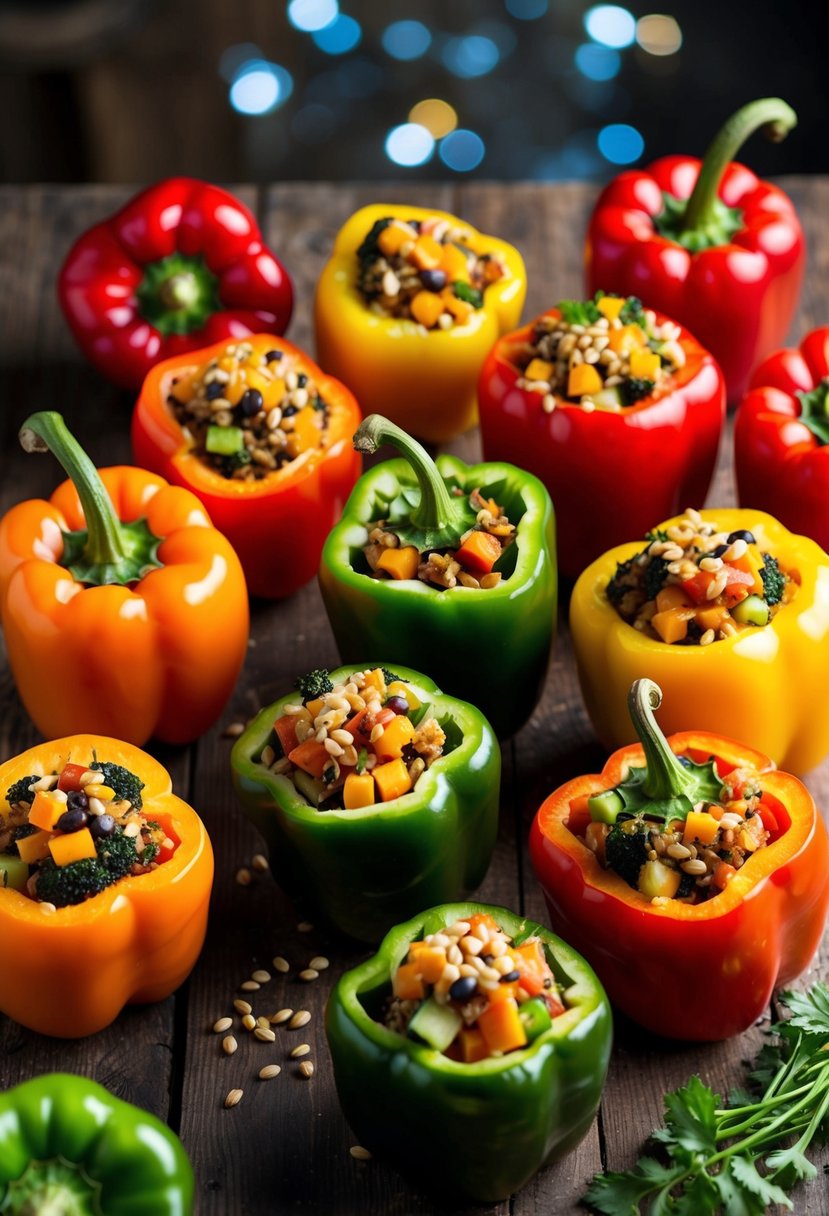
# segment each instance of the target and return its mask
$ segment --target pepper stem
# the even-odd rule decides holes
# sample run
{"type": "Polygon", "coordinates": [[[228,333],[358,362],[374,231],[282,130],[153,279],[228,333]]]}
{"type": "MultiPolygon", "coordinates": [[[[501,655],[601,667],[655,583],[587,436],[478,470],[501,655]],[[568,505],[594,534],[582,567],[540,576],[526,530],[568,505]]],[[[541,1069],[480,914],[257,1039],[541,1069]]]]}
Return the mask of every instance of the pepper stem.
{"type": "Polygon", "coordinates": [[[80,499],[88,533],[83,555],[93,564],[117,566],[126,556],[118,518],[96,467],[67,427],[61,415],[54,411],[42,411],[32,415],[24,422],[19,433],[20,444],[26,452],[52,452],[73,483],[80,499]]]}
{"type": "Polygon", "coordinates": [[[654,712],[662,703],[662,691],[654,681],[643,677],[633,682],[628,695],[628,707],[631,719],[644,751],[647,770],[643,788],[648,798],[657,801],[695,792],[699,781],[676,757],[655,720],[654,712]]]}
{"type": "Polygon", "coordinates": [[[793,109],[780,98],[764,98],[745,105],[727,120],[706,151],[698,179],[686,206],[679,233],[683,235],[701,230],[714,220],[721,181],[728,164],[733,160],[743,143],[759,128],[764,127],[768,136],[775,142],[782,140],[797,123],[797,117],[793,109]]]}
{"type": "Polygon", "coordinates": [[[184,272],[172,276],[163,282],[159,290],[159,296],[163,305],[170,310],[178,310],[191,308],[198,301],[200,294],[200,289],[195,277],[192,273],[184,272]]]}
{"type": "Polygon", "coordinates": [[[460,514],[458,500],[453,500],[435,463],[422,445],[389,420],[379,414],[372,414],[363,421],[353,437],[353,446],[357,452],[372,454],[386,442],[395,447],[411,467],[417,479],[420,491],[420,501],[412,510],[410,519],[413,525],[426,531],[441,531],[454,526],[460,514]]]}

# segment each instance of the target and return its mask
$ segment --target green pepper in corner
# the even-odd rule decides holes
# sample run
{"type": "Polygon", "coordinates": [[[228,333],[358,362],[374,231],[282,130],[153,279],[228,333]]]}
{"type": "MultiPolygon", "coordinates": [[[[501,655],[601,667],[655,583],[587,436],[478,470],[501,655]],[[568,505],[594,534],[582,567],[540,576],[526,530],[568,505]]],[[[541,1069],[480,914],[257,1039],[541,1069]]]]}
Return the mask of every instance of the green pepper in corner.
{"type": "Polygon", "coordinates": [[[609,1060],[612,1033],[610,1009],[603,987],[582,957],[548,930],[502,908],[468,903],[436,907],[391,930],[373,957],[342,976],[327,1002],[326,1030],[340,1103],[359,1142],[446,1202],[455,1198],[490,1204],[504,1199],[527,1183],[540,1167],[570,1151],[587,1132],[599,1103],[609,1060]],[[541,937],[548,962],[561,988],[565,1010],[521,1050],[466,1064],[382,1025],[384,1005],[391,992],[391,976],[414,940],[481,913],[489,913],[514,941],[530,933],[541,937]]]}
{"type": "Polygon", "coordinates": [[[472,703],[484,712],[500,738],[511,736],[527,721],[536,705],[545,676],[555,625],[557,588],[553,506],[545,487],[533,476],[505,462],[468,465],[450,454],[435,460],[405,432],[377,414],[363,421],[354,438],[355,449],[370,453],[386,442],[398,448],[403,457],[375,465],[357,484],[326,543],[319,574],[323,597],[343,662],[353,662],[366,655],[383,654],[390,663],[435,667],[446,690],[472,703]],[[514,537],[491,568],[498,585],[454,585],[440,587],[416,577],[418,560],[434,550],[459,556],[462,539],[476,523],[476,506],[469,500],[476,490],[485,502],[496,505],[516,527],[514,537]],[[414,573],[398,572],[391,578],[375,577],[364,555],[371,525],[382,518],[401,546],[415,552],[414,573]]]}
{"type": "Polygon", "coordinates": [[[43,1075],[0,1094],[0,1211],[6,1216],[131,1216],[141,1212],[158,1216],[189,1216],[193,1211],[194,1174],[178,1137],[155,1117],[111,1095],[105,1088],[83,1077],[66,1074],[43,1075]]]}

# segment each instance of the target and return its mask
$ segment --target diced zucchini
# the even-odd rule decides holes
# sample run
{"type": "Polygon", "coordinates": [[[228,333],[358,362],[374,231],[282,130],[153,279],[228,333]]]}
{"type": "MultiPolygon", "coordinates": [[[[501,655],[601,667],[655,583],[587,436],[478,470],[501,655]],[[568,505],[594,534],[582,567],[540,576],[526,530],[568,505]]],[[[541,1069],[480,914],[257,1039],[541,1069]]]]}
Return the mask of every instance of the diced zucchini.
{"type": "Polygon", "coordinates": [[[592,820],[609,824],[615,824],[619,815],[624,809],[625,805],[623,799],[613,788],[589,797],[587,806],[592,820]]]}
{"type": "Polygon", "coordinates": [[[738,623],[759,626],[767,625],[770,618],[770,610],[766,601],[758,595],[750,595],[730,609],[731,615],[738,623]]]}
{"type": "Polygon", "coordinates": [[[296,769],[292,776],[295,785],[312,806],[318,806],[323,796],[324,788],[323,782],[300,769],[296,769]]]}
{"type": "Polygon", "coordinates": [[[591,398],[597,408],[615,411],[619,411],[622,407],[622,399],[619,390],[614,387],[609,388],[605,388],[597,392],[591,393],[591,398]]]}
{"type": "Polygon", "coordinates": [[[210,425],[207,430],[205,445],[207,451],[213,455],[231,456],[241,451],[244,447],[244,439],[242,429],[238,427],[210,425]]]}
{"type": "Polygon", "coordinates": [[[7,888],[16,890],[20,892],[25,892],[30,873],[30,866],[19,857],[9,854],[0,854],[0,888],[7,888]]]}
{"type": "Polygon", "coordinates": [[[639,891],[649,899],[660,897],[672,899],[679,889],[681,878],[680,872],[667,866],[658,860],[653,861],[649,860],[642,866],[639,874],[638,887],[639,891]]]}
{"type": "Polygon", "coordinates": [[[429,997],[422,1004],[409,1022],[409,1031],[437,1050],[444,1051],[451,1045],[461,1028],[463,1021],[459,1013],[449,1005],[440,1005],[433,997],[429,997]]]}

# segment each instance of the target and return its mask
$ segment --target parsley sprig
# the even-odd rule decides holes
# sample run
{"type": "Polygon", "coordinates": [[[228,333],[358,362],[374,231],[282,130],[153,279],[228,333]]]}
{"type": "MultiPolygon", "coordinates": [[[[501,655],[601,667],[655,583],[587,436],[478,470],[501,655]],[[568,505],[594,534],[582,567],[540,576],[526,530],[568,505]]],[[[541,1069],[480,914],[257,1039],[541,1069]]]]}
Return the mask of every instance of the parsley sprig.
{"type": "Polygon", "coordinates": [[[749,1078],[754,1092],[736,1091],[725,1104],[698,1076],[665,1097],[665,1125],[651,1136],[666,1156],[645,1155],[627,1172],[597,1175],[584,1198],[584,1203],[605,1216],[625,1216],[645,1212],[655,1216],[710,1216],[722,1212],[739,1216],[758,1216],[775,1203],[792,1210],[787,1190],[800,1181],[813,1179],[818,1172],[805,1153],[812,1141],[823,1142],[829,1135],[829,988],[819,982],[806,992],[784,992],[780,998],[792,1016],[771,1029],[776,1039],[761,1049],[749,1078]]]}

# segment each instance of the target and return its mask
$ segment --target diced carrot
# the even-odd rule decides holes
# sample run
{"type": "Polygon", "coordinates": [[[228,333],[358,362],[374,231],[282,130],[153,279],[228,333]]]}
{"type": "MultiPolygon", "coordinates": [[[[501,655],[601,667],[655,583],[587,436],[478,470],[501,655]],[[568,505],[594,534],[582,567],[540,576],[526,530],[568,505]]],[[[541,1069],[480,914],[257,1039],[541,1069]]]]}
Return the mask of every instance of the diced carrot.
{"type": "Polygon", "coordinates": [[[538,358],[533,358],[524,370],[523,375],[525,379],[533,381],[550,381],[554,368],[554,363],[538,358]]]}
{"type": "Polygon", "coordinates": [[[631,324],[615,329],[611,329],[609,335],[609,347],[614,353],[629,354],[638,347],[644,346],[647,340],[645,335],[638,325],[631,324]]]}
{"type": "Polygon", "coordinates": [[[419,562],[419,552],[416,546],[405,546],[401,548],[384,548],[375,568],[389,574],[394,580],[408,580],[416,578],[419,562]]]}
{"type": "Polygon", "coordinates": [[[264,408],[268,410],[280,404],[286,393],[286,388],[285,381],[280,378],[276,378],[268,381],[262,390],[263,404],[264,408]]]}
{"type": "Polygon", "coordinates": [[[270,379],[257,370],[247,369],[246,376],[248,388],[256,390],[263,394],[271,383],[270,379]]]}
{"type": "Polygon", "coordinates": [[[26,837],[19,838],[16,843],[21,860],[30,865],[49,856],[49,842],[52,835],[46,831],[39,831],[26,837]]]}
{"type": "Polygon", "coordinates": [[[225,399],[233,406],[238,404],[247,389],[247,384],[245,378],[236,374],[232,374],[229,382],[223,386],[223,394],[225,399]]]}
{"type": "Polygon", "coordinates": [[[397,968],[392,978],[393,996],[403,1000],[419,1000],[425,997],[425,987],[416,963],[406,963],[397,968]]]}
{"type": "Polygon", "coordinates": [[[67,763],[59,777],[57,788],[65,792],[80,790],[80,779],[83,774],[88,771],[88,766],[71,763],[67,763]]]}
{"type": "Polygon", "coordinates": [[[317,742],[315,738],[310,738],[299,744],[289,754],[289,758],[292,764],[319,780],[331,763],[332,758],[322,743],[317,742]]]}
{"type": "Polygon", "coordinates": [[[460,1043],[462,1058],[465,1063],[475,1063],[489,1057],[489,1050],[483,1035],[481,1031],[475,1027],[466,1027],[460,1031],[460,1043]]]}
{"type": "Polygon", "coordinates": [[[714,867],[712,881],[719,889],[724,890],[730,880],[736,875],[737,871],[733,866],[728,863],[720,860],[714,867]]]}
{"type": "Polygon", "coordinates": [[[630,375],[635,378],[654,381],[661,367],[661,361],[659,355],[643,347],[637,347],[630,352],[630,375]]]}
{"type": "Polygon", "coordinates": [[[601,391],[603,384],[600,374],[592,364],[582,363],[572,368],[569,373],[567,387],[567,396],[572,397],[580,397],[586,394],[601,391]]]}
{"type": "Polygon", "coordinates": [[[499,538],[481,530],[476,530],[471,533],[455,552],[455,558],[463,568],[475,574],[488,574],[503,552],[499,538]]]}
{"type": "Polygon", "coordinates": [[[664,612],[656,613],[651,619],[651,625],[662,641],[671,644],[681,641],[687,636],[687,620],[680,614],[681,610],[670,609],[664,612]]]}
{"type": "Polygon", "coordinates": [[[37,790],[29,812],[28,821],[35,826],[46,831],[51,831],[61,816],[68,808],[65,801],[58,798],[50,791],[37,790]]]}
{"type": "Polygon", "coordinates": [[[624,298],[620,297],[604,296],[597,301],[597,306],[601,314],[610,321],[618,319],[625,302],[624,298]]]}
{"type": "Polygon", "coordinates": [[[301,453],[319,446],[322,434],[317,422],[318,413],[311,405],[302,408],[293,418],[293,429],[287,433],[286,446],[289,453],[293,458],[301,453]]]}
{"type": "Polygon", "coordinates": [[[378,238],[378,246],[381,252],[387,257],[393,256],[399,252],[404,244],[413,239],[412,231],[399,225],[392,223],[381,231],[378,238]]]}
{"type": "Polygon", "coordinates": [[[409,717],[405,715],[396,715],[394,719],[390,722],[379,739],[374,744],[374,749],[379,761],[393,760],[402,756],[403,750],[411,741],[415,734],[415,729],[409,717]]]}
{"type": "Polygon", "coordinates": [[[95,842],[88,828],[85,827],[75,832],[55,835],[49,841],[49,849],[53,859],[58,866],[64,866],[83,859],[93,859],[97,857],[95,842]]]}
{"type": "Polygon", "coordinates": [[[345,780],[343,790],[344,809],[359,809],[375,804],[375,785],[371,774],[367,773],[362,774],[350,773],[345,780]]]}
{"type": "Polygon", "coordinates": [[[441,293],[444,303],[445,308],[455,319],[460,324],[464,324],[475,310],[474,306],[467,301],[460,298],[451,289],[441,293]]]}
{"type": "Polygon", "coordinates": [[[543,991],[545,981],[551,975],[541,942],[537,940],[532,940],[512,949],[512,953],[515,960],[515,969],[520,972],[519,984],[531,996],[537,995],[543,991]]]}
{"type": "Polygon", "coordinates": [[[420,324],[424,325],[427,329],[435,326],[444,310],[444,303],[440,296],[428,291],[420,291],[412,298],[410,306],[413,318],[420,324]]]}
{"type": "Polygon", "coordinates": [[[718,821],[711,815],[705,812],[691,811],[686,818],[683,836],[683,843],[687,845],[696,841],[705,846],[709,845],[716,838],[719,828],[718,821]]]}
{"type": "Polygon", "coordinates": [[[516,1001],[519,986],[516,982],[507,983],[499,982],[497,988],[489,991],[487,995],[490,1002],[496,1003],[500,1001],[511,999],[516,1001]]]}
{"type": "Polygon", "coordinates": [[[583,836],[588,826],[592,821],[588,807],[589,795],[583,795],[570,800],[567,824],[569,831],[576,835],[583,836]]]}
{"type": "Polygon", "coordinates": [[[470,274],[467,256],[453,244],[447,244],[442,247],[440,266],[446,274],[449,282],[461,281],[470,282],[470,274]]]}
{"type": "Polygon", "coordinates": [[[411,789],[412,782],[405,764],[402,759],[398,758],[377,766],[371,772],[383,802],[388,802],[404,795],[411,789]]]}
{"type": "Polygon", "coordinates": [[[170,391],[170,395],[178,402],[182,404],[187,404],[194,398],[196,391],[196,382],[199,377],[199,369],[194,369],[191,371],[185,372],[178,376],[170,391]]]}
{"type": "Polygon", "coordinates": [[[288,756],[299,745],[296,733],[296,717],[292,715],[283,715],[275,720],[273,728],[277,735],[284,755],[288,756]]]}
{"type": "Polygon", "coordinates": [[[408,256],[408,261],[421,270],[429,270],[438,268],[441,264],[443,253],[443,246],[436,241],[432,236],[425,234],[418,237],[411,252],[408,256]]]}
{"type": "Polygon", "coordinates": [[[527,1042],[526,1032],[521,1020],[517,1003],[513,1000],[505,1000],[495,1003],[490,1003],[478,1017],[478,1026],[490,1052],[499,1052],[504,1053],[525,1046],[527,1042]]]}
{"type": "Polygon", "coordinates": [[[671,584],[664,587],[657,593],[656,600],[657,612],[661,613],[673,608],[689,608],[690,600],[681,586],[676,584],[671,584]]]}
{"type": "Polygon", "coordinates": [[[710,804],[707,813],[711,815],[716,821],[720,820],[725,812],[723,807],[717,804],[710,804]]]}

